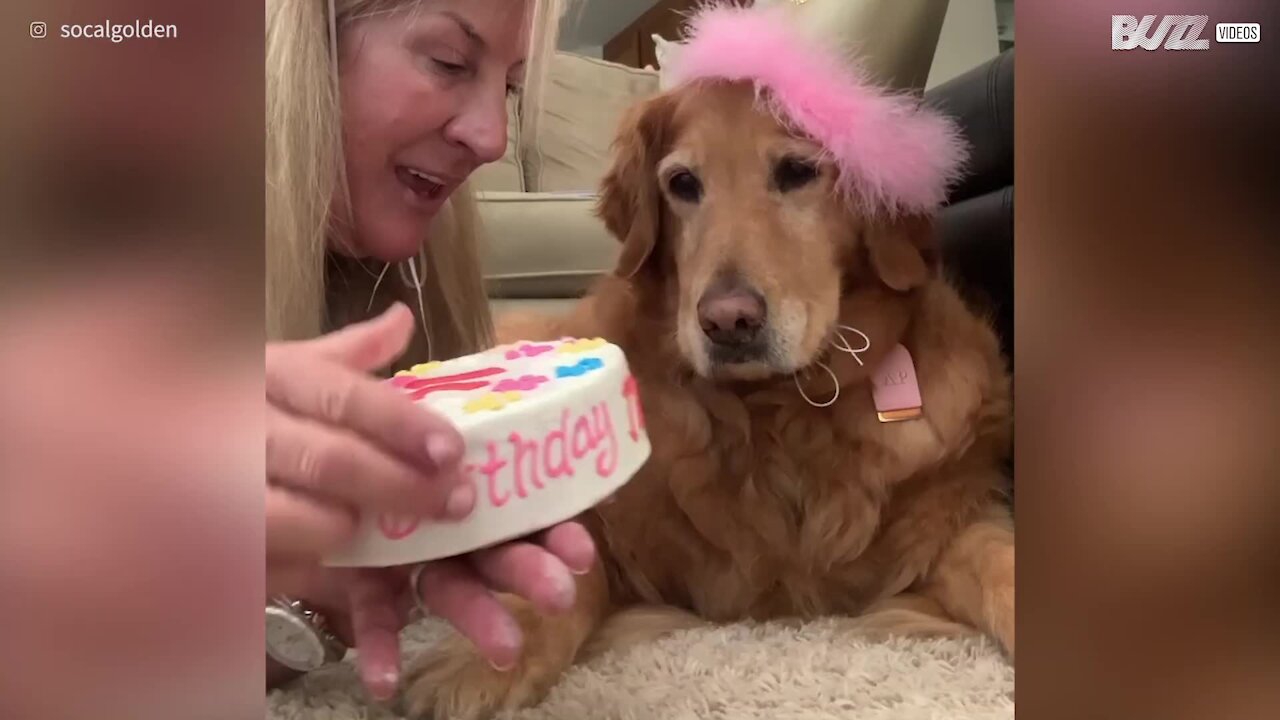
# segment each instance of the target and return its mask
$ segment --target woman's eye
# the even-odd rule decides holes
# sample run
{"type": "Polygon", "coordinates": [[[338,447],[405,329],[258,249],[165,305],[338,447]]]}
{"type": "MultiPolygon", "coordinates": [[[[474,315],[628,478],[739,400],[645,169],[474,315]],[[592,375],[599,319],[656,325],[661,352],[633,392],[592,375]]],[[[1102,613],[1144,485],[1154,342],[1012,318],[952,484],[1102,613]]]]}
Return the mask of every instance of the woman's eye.
{"type": "Polygon", "coordinates": [[[465,65],[445,61],[438,59],[433,59],[433,61],[437,67],[439,69],[447,75],[462,75],[467,69],[465,65]]]}
{"type": "Polygon", "coordinates": [[[785,193],[805,186],[817,179],[819,173],[817,166],[812,163],[795,158],[785,158],[775,166],[774,175],[774,181],[779,191],[785,193]]]}
{"type": "Polygon", "coordinates": [[[690,172],[686,170],[681,170],[671,175],[667,181],[668,189],[672,195],[686,202],[695,203],[701,199],[703,189],[700,180],[690,172]]]}

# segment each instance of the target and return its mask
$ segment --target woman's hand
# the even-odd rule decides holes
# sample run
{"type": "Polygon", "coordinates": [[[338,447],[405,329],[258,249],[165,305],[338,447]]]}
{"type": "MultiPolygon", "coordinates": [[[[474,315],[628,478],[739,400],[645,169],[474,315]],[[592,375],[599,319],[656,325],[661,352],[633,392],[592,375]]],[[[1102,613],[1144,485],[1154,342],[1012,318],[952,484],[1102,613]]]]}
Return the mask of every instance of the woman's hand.
{"type": "MultiPolygon", "coordinates": [[[[269,344],[266,351],[267,441],[267,592],[317,602],[359,651],[362,680],[377,698],[393,694],[399,675],[399,634],[414,603],[408,585],[409,568],[336,572],[320,566],[320,558],[351,540],[360,512],[384,510],[409,511],[440,521],[460,520],[470,513],[476,501],[474,487],[463,480],[459,465],[464,450],[461,437],[448,421],[415,405],[368,373],[389,364],[405,350],[413,330],[413,315],[399,303],[379,317],[312,341],[269,344]]],[[[515,664],[522,639],[519,627],[490,591],[518,593],[550,613],[572,606],[575,586],[571,573],[586,573],[595,561],[595,549],[586,530],[570,522],[542,533],[534,542],[516,542],[470,555],[427,564],[419,580],[423,606],[456,626],[496,668],[515,664]]]]}
{"type": "Polygon", "coordinates": [[[359,509],[407,512],[438,520],[459,520],[470,514],[475,502],[475,487],[463,481],[459,466],[463,450],[462,438],[448,421],[407,401],[399,392],[367,374],[390,363],[404,351],[412,332],[412,314],[399,303],[379,317],[312,341],[268,344],[266,354],[267,579],[269,592],[280,592],[291,584],[297,571],[309,571],[320,558],[352,539],[359,509]]]}
{"type": "Polygon", "coordinates": [[[420,572],[417,589],[410,586],[410,567],[352,571],[346,582],[350,612],[349,627],[359,653],[359,669],[362,681],[376,699],[391,698],[399,682],[400,660],[399,635],[415,603],[412,592],[421,592],[420,603],[427,611],[450,622],[497,670],[504,671],[516,666],[524,638],[520,626],[493,593],[506,591],[526,598],[548,615],[565,611],[574,606],[576,585],[573,575],[587,574],[595,563],[596,551],[589,533],[578,523],[563,523],[527,541],[517,541],[464,556],[427,563],[420,572]]]}

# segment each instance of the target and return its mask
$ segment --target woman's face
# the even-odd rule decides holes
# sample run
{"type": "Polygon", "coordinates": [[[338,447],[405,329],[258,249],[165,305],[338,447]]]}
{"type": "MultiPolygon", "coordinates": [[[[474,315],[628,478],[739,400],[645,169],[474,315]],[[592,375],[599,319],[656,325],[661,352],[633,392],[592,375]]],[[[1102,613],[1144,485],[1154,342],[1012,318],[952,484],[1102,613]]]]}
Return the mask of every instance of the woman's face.
{"type": "Polygon", "coordinates": [[[341,36],[340,77],[345,160],[351,203],[348,214],[353,226],[344,236],[345,250],[391,263],[409,258],[418,252],[430,223],[450,195],[479,165],[499,160],[505,152],[507,137],[506,98],[522,79],[528,47],[528,4],[523,0],[424,0],[397,11],[356,19],[341,36]]]}

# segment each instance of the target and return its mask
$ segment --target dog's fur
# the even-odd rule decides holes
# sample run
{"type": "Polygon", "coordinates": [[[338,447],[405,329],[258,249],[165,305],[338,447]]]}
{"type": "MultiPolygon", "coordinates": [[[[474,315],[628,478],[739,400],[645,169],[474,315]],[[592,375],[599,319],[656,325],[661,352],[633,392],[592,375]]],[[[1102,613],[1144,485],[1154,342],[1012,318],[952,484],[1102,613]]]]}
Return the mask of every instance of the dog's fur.
{"type": "Polygon", "coordinates": [[[724,83],[666,93],[641,105],[624,121],[615,162],[604,182],[600,214],[623,248],[616,274],[603,280],[568,319],[522,318],[505,326],[509,339],[602,336],[623,347],[639,383],[654,455],[616,499],[584,516],[602,555],[597,569],[579,581],[576,608],[563,616],[539,616],[520,600],[509,600],[527,634],[523,662],[506,673],[493,670],[458,638],[430,652],[411,669],[404,697],[408,712],[417,717],[476,718],[536,702],[577,659],[699,623],[842,615],[860,632],[944,633],[975,629],[994,637],[1012,657],[1014,646],[1014,559],[1012,521],[998,498],[1001,460],[1010,448],[1010,385],[994,333],[939,275],[928,218],[864,218],[840,199],[818,150],[757,107],[750,86],[724,83]],[[697,302],[713,283],[728,276],[755,289],[766,300],[766,349],[749,362],[716,362],[699,327],[697,302]],[[881,424],[871,400],[868,374],[897,342],[913,355],[924,402],[923,419],[881,424]],[[810,184],[782,193],[776,183],[777,160],[783,155],[817,158],[820,175],[810,184]],[[864,367],[829,344],[838,325],[856,326],[871,340],[864,367]],[[704,187],[700,202],[683,201],[665,188],[670,175],[693,169],[704,187]],[[839,380],[839,401],[819,410],[800,396],[796,377],[814,400],[828,400],[835,387],[817,361],[823,360],[839,380]]]}

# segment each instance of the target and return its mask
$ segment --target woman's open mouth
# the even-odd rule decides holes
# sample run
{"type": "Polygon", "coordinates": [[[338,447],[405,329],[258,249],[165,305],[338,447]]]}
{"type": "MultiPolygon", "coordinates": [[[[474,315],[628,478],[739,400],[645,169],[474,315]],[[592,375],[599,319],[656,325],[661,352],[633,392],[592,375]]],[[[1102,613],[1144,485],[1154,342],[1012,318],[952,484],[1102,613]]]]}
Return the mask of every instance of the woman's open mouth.
{"type": "Polygon", "coordinates": [[[405,166],[396,166],[395,171],[398,180],[419,200],[433,204],[445,196],[448,183],[444,180],[426,172],[405,166]]]}

